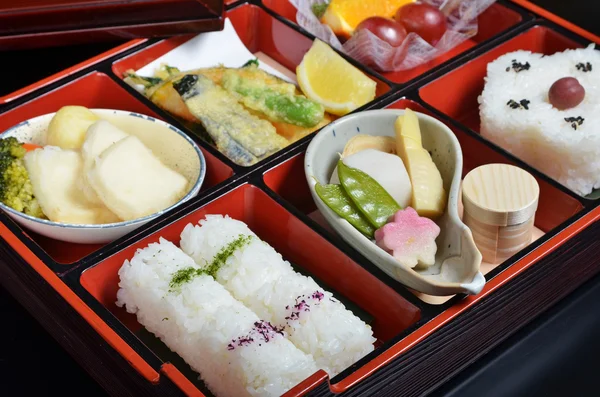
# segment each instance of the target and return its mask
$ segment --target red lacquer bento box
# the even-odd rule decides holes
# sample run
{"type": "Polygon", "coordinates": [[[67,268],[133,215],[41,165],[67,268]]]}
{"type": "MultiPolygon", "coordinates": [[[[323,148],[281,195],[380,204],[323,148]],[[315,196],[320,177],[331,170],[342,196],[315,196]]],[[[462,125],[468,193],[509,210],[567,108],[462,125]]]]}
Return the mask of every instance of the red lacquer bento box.
{"type": "MultiPolygon", "coordinates": [[[[0,132],[33,117],[54,112],[66,105],[79,105],[94,109],[120,109],[163,120],[181,129],[199,145],[206,161],[206,176],[199,195],[112,243],[91,245],[64,243],[21,228],[4,213],[0,214],[0,247],[3,282],[106,389],[116,395],[131,394],[210,396],[210,392],[186,363],[137,322],[135,317],[116,305],[120,266],[138,250],[162,237],[176,242],[185,224],[197,222],[208,214],[222,214],[240,220],[303,272],[326,284],[345,305],[373,328],[376,349],[331,379],[322,369],[298,384],[285,395],[420,395],[433,390],[600,270],[600,265],[592,258],[600,252],[598,241],[600,210],[597,199],[577,195],[481,136],[477,97],[482,92],[487,64],[503,54],[520,49],[547,54],[600,42],[599,38],[523,0],[498,1],[479,17],[479,33],[438,59],[406,72],[379,73],[347,58],[376,82],[376,99],[356,110],[408,108],[435,117],[451,128],[463,151],[463,177],[478,166],[494,163],[514,164],[532,173],[540,188],[533,243],[500,264],[481,266],[487,283],[479,294],[435,297],[415,292],[387,275],[315,217],[316,209],[304,173],[304,156],[313,133],[252,166],[240,166],[217,150],[179,120],[160,108],[123,80],[126,70],[137,70],[193,39],[195,35],[146,40],[135,40],[34,85],[3,97],[0,109],[0,132]],[[140,388],[126,393],[120,387],[140,388]]],[[[286,1],[265,0],[248,2],[227,2],[225,15],[247,49],[262,60],[292,75],[315,39],[296,23],[295,8],[286,1]]]]}

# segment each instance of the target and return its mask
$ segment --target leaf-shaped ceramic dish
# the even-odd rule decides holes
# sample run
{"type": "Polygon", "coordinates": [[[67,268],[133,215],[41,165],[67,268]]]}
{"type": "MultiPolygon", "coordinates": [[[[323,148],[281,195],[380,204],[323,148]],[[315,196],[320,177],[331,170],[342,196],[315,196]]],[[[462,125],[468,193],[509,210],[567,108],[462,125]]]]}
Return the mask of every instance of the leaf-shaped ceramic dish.
{"type": "Polygon", "coordinates": [[[437,222],[441,230],[436,242],[438,247],[435,264],[426,268],[411,268],[399,262],[392,256],[380,248],[325,205],[315,192],[315,186],[318,181],[323,184],[328,183],[339,157],[349,139],[359,134],[386,136],[395,136],[394,123],[398,116],[403,115],[405,111],[388,109],[367,111],[346,116],[323,128],[312,140],[305,154],[305,172],[312,196],[318,208],[332,227],[353,247],[392,277],[410,288],[430,295],[443,296],[460,293],[473,294],[479,293],[485,284],[485,279],[480,270],[482,257],[474,242],[471,231],[460,219],[458,209],[462,169],[462,152],[458,141],[451,130],[441,122],[427,115],[416,113],[419,119],[423,145],[430,153],[443,179],[445,189],[449,196],[445,213],[437,222]]]}

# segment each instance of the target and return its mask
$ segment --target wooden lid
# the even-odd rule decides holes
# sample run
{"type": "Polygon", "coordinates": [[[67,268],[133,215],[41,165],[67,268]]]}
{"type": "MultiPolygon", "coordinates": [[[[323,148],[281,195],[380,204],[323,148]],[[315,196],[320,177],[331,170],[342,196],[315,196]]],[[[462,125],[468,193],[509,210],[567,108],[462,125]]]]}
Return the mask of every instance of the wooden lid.
{"type": "Polygon", "coordinates": [[[523,169],[507,164],[488,164],[477,168],[468,173],[462,183],[462,196],[464,209],[473,217],[483,223],[496,226],[507,226],[520,224],[530,219],[536,213],[539,195],[539,185],[533,176],[523,169]]]}

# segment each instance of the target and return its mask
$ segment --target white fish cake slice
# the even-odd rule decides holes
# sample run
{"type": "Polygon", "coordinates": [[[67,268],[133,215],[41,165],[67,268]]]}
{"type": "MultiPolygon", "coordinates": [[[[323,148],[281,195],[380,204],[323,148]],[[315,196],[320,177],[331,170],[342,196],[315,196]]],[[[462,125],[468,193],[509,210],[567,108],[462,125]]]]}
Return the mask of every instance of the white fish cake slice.
{"type": "Polygon", "coordinates": [[[105,150],[117,142],[128,137],[129,135],[106,120],[99,120],[87,129],[85,140],[81,149],[81,153],[83,161],[83,168],[82,177],[80,180],[80,187],[87,200],[98,205],[103,205],[103,203],[89,183],[87,175],[89,171],[93,168],[96,158],[105,150]]]}
{"type": "Polygon", "coordinates": [[[52,221],[75,224],[101,224],[119,222],[119,218],[104,206],[90,203],[81,192],[77,183],[80,177],[82,162],[81,156],[78,152],[70,150],[63,150],[57,147],[47,146],[47,147],[27,153],[24,159],[25,165],[32,183],[33,191],[45,215],[52,221]]]}
{"type": "Polygon", "coordinates": [[[174,204],[184,196],[187,190],[188,182],[182,175],[166,166],[135,136],[129,136],[106,149],[96,160],[94,166],[88,173],[88,180],[98,195],[108,208],[124,220],[134,220],[152,214],[167,208],[174,204]]]}

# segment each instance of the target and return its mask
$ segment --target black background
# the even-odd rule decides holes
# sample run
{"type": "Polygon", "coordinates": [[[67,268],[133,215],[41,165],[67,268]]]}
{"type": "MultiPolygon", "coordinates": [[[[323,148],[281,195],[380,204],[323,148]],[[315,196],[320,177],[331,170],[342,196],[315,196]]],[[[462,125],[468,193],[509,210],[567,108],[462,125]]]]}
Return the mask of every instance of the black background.
{"type": "MultiPolygon", "coordinates": [[[[597,380],[600,361],[600,313],[597,304],[600,300],[600,275],[587,283],[558,305],[474,364],[435,394],[453,396],[571,396],[598,395],[597,380]]],[[[4,289],[0,288],[0,391],[0,395],[28,395],[81,394],[87,396],[105,395],[100,388],[77,364],[4,289]]],[[[0,52],[0,94],[27,85],[114,46],[114,44],[100,44],[73,48],[51,49],[23,52],[0,52]]],[[[533,0],[538,4],[590,31],[600,35],[600,0],[533,0]]]]}

